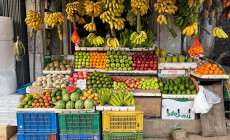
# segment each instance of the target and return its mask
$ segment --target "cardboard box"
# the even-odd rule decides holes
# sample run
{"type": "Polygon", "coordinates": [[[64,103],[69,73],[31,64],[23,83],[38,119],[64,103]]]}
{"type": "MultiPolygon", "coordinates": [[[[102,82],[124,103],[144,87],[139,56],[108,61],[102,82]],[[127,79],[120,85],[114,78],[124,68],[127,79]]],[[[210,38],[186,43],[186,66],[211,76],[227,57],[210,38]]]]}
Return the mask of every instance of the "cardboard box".
{"type": "Polygon", "coordinates": [[[166,119],[189,120],[194,120],[195,118],[195,113],[192,112],[192,109],[194,101],[193,100],[181,99],[162,99],[162,119],[166,119]]]}
{"type": "Polygon", "coordinates": [[[17,127],[15,126],[0,126],[0,140],[7,140],[17,132],[17,127]]]}

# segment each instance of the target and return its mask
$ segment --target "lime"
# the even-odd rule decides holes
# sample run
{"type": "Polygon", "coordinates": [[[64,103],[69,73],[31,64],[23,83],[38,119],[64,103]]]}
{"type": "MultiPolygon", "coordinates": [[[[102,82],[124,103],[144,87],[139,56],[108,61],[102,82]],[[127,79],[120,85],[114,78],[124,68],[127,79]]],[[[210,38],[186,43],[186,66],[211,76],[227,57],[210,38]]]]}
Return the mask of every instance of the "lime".
{"type": "Polygon", "coordinates": [[[28,104],[23,107],[25,108],[30,108],[30,104],[29,106],[28,104]]]}
{"type": "Polygon", "coordinates": [[[18,105],[18,108],[24,108],[24,106],[25,105],[22,104],[18,105]]]}

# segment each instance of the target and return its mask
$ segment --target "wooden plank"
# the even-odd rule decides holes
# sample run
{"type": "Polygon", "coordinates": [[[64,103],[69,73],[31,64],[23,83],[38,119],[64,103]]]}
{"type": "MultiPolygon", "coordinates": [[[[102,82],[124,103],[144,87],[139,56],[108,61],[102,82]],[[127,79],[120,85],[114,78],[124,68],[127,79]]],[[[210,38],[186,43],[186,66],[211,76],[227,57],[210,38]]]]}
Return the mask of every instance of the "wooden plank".
{"type": "Polygon", "coordinates": [[[193,72],[190,73],[190,74],[198,78],[203,79],[229,79],[229,75],[200,75],[193,72]]]}
{"type": "Polygon", "coordinates": [[[194,62],[186,62],[182,63],[159,63],[158,65],[158,69],[196,69],[197,68],[197,64],[194,62]]]}
{"type": "Polygon", "coordinates": [[[221,103],[213,105],[212,109],[206,114],[201,114],[200,119],[201,117],[202,132],[203,136],[220,136],[227,135],[227,132],[225,120],[224,106],[223,93],[223,86],[221,85],[212,85],[210,86],[203,86],[207,89],[208,89],[213,92],[221,98],[221,103]]]}

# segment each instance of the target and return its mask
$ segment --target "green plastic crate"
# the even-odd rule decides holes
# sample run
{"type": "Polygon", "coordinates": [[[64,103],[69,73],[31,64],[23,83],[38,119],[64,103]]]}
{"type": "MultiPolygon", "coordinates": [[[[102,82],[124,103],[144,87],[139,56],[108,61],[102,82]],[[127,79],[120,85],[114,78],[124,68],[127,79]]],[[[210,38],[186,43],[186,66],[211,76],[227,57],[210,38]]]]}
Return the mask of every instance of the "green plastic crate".
{"type": "Polygon", "coordinates": [[[101,116],[100,112],[96,111],[97,112],[87,113],[60,113],[58,114],[60,133],[61,135],[78,134],[99,134],[101,131],[101,116]]]}
{"type": "Polygon", "coordinates": [[[103,140],[142,140],[143,135],[141,134],[143,133],[115,133],[105,134],[104,132],[103,136],[103,140]]]}

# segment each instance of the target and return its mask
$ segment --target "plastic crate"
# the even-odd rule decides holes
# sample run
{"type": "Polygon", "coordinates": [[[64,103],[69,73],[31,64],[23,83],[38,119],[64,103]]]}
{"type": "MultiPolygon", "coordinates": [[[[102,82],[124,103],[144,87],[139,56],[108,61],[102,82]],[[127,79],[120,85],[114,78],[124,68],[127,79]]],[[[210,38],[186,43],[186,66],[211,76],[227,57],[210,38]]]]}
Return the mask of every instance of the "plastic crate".
{"type": "Polygon", "coordinates": [[[60,135],[60,140],[101,140],[101,134],[96,134],[98,135],[60,135]]]}
{"type": "Polygon", "coordinates": [[[100,112],[96,111],[97,112],[85,113],[60,113],[58,114],[59,124],[60,135],[77,134],[99,134],[101,131],[101,117],[100,112]]]}
{"type": "Polygon", "coordinates": [[[132,132],[136,133],[144,131],[143,130],[143,110],[140,105],[136,105],[136,111],[123,111],[125,112],[117,111],[103,111],[102,114],[102,122],[103,132],[109,133],[116,132],[132,132]]]}
{"type": "Polygon", "coordinates": [[[54,134],[58,133],[58,122],[57,115],[53,112],[17,112],[17,124],[18,132],[21,133],[47,133],[54,134]]]}
{"type": "Polygon", "coordinates": [[[26,84],[16,89],[17,92],[22,95],[25,94],[26,94],[26,90],[27,86],[32,85],[33,82],[26,84]]]}
{"type": "Polygon", "coordinates": [[[59,135],[57,134],[41,133],[29,133],[23,134],[17,133],[17,140],[59,140],[59,135]]]}
{"type": "Polygon", "coordinates": [[[112,133],[108,134],[103,134],[103,140],[140,140],[144,139],[141,137],[143,137],[142,133],[112,133]]]}

